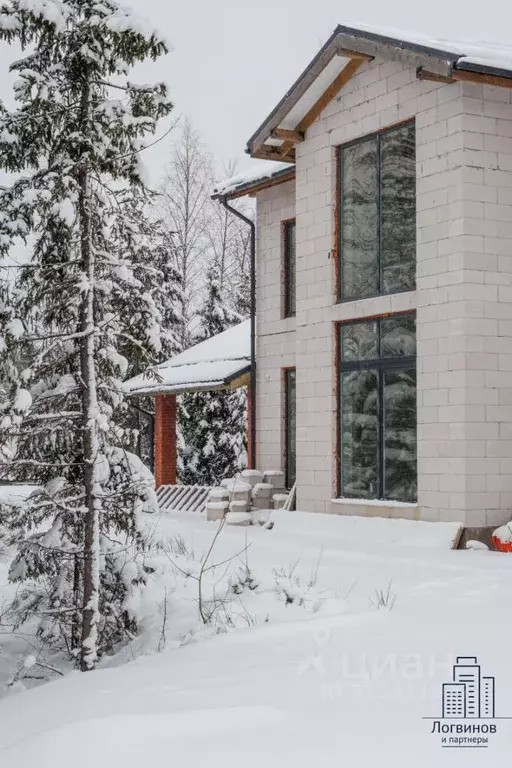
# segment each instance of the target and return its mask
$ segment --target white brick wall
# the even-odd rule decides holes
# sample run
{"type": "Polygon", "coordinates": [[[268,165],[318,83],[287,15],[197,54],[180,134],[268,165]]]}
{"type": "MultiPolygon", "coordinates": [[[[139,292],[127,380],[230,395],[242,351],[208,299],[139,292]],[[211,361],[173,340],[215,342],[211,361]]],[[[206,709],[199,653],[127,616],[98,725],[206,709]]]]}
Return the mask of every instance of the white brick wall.
{"type": "Polygon", "coordinates": [[[512,500],[512,104],[509,90],[466,83],[446,85],[417,80],[414,69],[393,62],[375,61],[364,65],[309,129],[305,141],[297,147],[297,174],[295,191],[292,183],[258,194],[258,444],[260,465],[282,465],[281,367],[297,364],[298,426],[297,443],[298,505],[312,511],[331,511],[335,487],[336,415],[334,353],[335,321],[417,308],[418,328],[418,511],[413,514],[428,520],[461,520],[470,525],[494,525],[509,519],[512,500]],[[417,291],[337,305],[334,266],[331,254],[334,244],[335,146],[414,116],[416,120],[417,154],[417,291]],[[297,226],[297,320],[281,320],[281,266],[280,221],[293,216],[295,201],[297,226]]]}
{"type": "Polygon", "coordinates": [[[295,217],[295,186],[292,181],[259,193],[257,203],[257,367],[257,462],[260,468],[284,468],[282,368],[295,366],[296,351],[295,318],[282,318],[282,222],[295,217]]]}

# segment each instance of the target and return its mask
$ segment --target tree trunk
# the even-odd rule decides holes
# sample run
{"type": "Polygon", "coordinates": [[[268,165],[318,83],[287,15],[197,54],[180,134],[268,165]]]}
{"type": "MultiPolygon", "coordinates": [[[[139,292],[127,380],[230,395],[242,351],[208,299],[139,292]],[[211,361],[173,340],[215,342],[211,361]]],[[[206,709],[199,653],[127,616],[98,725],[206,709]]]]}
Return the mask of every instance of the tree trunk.
{"type": "Polygon", "coordinates": [[[74,610],[71,629],[71,649],[76,652],[79,647],[80,649],[81,639],[80,633],[81,619],[81,606],[80,602],[81,590],[81,577],[82,573],[81,562],[81,558],[78,554],[74,556],[73,581],[73,590],[74,610]]]}
{"type": "MultiPolygon", "coordinates": [[[[98,406],[94,354],[95,328],[94,305],[95,257],[91,241],[91,229],[89,173],[85,158],[79,169],[79,189],[80,245],[82,268],[88,284],[81,301],[80,312],[80,329],[82,334],[80,354],[83,423],[83,450],[85,499],[84,586],[80,667],[83,672],[93,669],[97,659],[100,575],[100,517],[101,505],[97,475],[98,438],[97,429],[98,406]]],[[[80,128],[83,134],[87,133],[90,114],[90,88],[87,78],[82,89],[80,128]]]]}

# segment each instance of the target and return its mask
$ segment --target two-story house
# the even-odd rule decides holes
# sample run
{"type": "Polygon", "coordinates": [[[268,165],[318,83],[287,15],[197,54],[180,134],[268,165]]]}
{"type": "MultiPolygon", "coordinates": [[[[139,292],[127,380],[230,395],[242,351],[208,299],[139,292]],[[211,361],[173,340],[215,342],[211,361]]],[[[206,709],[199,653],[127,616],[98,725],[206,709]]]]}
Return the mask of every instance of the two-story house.
{"type": "Polygon", "coordinates": [[[496,526],[510,519],[512,507],[512,48],[428,40],[412,35],[340,26],[247,143],[253,157],[280,162],[219,187],[216,195],[226,201],[248,193],[256,197],[256,447],[258,468],[283,466],[290,482],[297,481],[297,506],[303,510],[463,522],[467,527],[496,526]]]}

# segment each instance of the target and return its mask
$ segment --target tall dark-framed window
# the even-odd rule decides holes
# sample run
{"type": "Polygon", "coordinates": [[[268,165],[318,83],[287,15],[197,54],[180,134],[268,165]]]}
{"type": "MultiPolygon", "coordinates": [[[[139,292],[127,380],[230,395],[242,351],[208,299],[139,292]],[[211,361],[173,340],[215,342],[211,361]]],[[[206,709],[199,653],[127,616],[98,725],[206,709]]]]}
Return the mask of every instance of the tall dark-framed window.
{"type": "Polygon", "coordinates": [[[284,440],[285,478],[287,488],[291,488],[295,482],[296,478],[296,372],[295,368],[289,368],[283,370],[284,390],[284,440]]]}
{"type": "Polygon", "coordinates": [[[411,121],[339,147],[339,202],[339,298],[343,301],[354,300],[379,295],[414,290],[416,269],[416,154],[415,123],[411,121]]]}
{"type": "Polygon", "coordinates": [[[283,275],[284,317],[293,317],[296,313],[296,224],[295,220],[289,220],[283,223],[283,275]]]}
{"type": "Polygon", "coordinates": [[[339,324],[339,434],[340,466],[339,493],[344,497],[393,500],[414,503],[417,498],[417,425],[416,390],[416,320],[414,312],[375,319],[339,324]]]}

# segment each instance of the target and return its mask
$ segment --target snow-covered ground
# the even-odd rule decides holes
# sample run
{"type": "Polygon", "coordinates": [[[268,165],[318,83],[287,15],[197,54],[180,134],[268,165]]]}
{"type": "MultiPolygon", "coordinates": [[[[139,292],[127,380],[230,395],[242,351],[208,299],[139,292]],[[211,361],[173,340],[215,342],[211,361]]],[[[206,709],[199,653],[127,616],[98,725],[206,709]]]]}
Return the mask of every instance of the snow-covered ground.
{"type": "MultiPolygon", "coordinates": [[[[497,720],[486,749],[471,743],[462,748],[448,748],[440,740],[448,734],[431,733],[434,719],[440,717],[442,683],[452,681],[456,656],[477,657],[484,676],[495,676],[497,717],[512,717],[512,615],[510,607],[512,556],[484,551],[450,551],[450,530],[431,526],[424,536],[420,525],[276,512],[274,529],[223,527],[209,562],[220,564],[205,575],[204,598],[216,596],[214,623],[226,631],[203,628],[198,620],[197,579],[199,564],[217,528],[191,514],[160,517],[149,521],[156,535],[169,543],[154,565],[165,577],[139,608],[145,633],[93,674],[74,673],[31,690],[7,695],[0,704],[0,765],[9,768],[62,768],[109,767],[138,768],[142,765],[271,767],[335,766],[409,768],[441,766],[509,766],[512,747],[512,720],[497,720]]],[[[213,610],[208,599],[203,610],[213,610]]]]}

